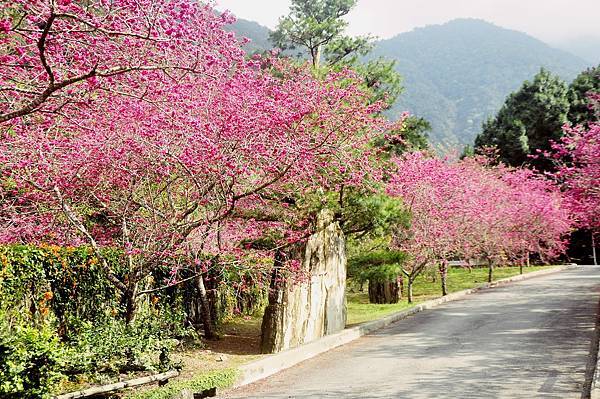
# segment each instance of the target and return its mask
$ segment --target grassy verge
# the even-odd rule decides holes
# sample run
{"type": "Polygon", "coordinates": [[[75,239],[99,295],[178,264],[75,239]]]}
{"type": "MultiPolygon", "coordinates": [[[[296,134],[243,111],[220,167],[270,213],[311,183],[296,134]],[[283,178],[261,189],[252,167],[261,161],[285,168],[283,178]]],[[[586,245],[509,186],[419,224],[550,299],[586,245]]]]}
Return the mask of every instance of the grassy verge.
{"type": "Polygon", "coordinates": [[[184,389],[188,389],[194,393],[198,393],[213,388],[221,389],[231,387],[234,383],[239,373],[237,369],[231,368],[226,369],[215,370],[198,375],[190,379],[173,381],[162,387],[155,388],[140,392],[130,394],[125,398],[134,399],[172,399],[184,389]]]}
{"type": "MultiPolygon", "coordinates": [[[[414,293],[414,301],[411,305],[404,299],[400,302],[396,304],[370,304],[368,298],[368,293],[364,291],[348,292],[348,316],[347,325],[354,325],[378,319],[399,311],[412,307],[421,302],[441,296],[441,289],[439,277],[434,279],[434,276],[428,275],[422,275],[417,278],[413,287],[414,293]]],[[[475,287],[487,281],[488,272],[487,268],[478,268],[471,271],[461,268],[451,268],[448,273],[447,283],[449,292],[455,292],[475,287]]],[[[519,274],[519,267],[504,267],[495,269],[494,274],[494,279],[497,280],[514,276],[519,274]]],[[[528,273],[554,267],[552,266],[544,266],[538,267],[532,267],[524,268],[524,273],[528,273]]],[[[403,292],[403,298],[406,298],[406,292],[403,292]]]]}

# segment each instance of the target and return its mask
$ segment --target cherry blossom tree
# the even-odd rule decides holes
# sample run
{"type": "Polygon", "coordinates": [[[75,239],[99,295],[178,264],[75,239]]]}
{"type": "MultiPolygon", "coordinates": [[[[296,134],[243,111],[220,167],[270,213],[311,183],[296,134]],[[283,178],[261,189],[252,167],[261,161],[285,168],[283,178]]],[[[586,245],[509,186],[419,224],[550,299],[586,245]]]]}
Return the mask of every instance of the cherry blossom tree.
{"type": "Polygon", "coordinates": [[[99,92],[110,92],[112,96],[121,96],[151,99],[157,90],[163,89],[157,82],[175,81],[189,75],[201,75],[216,79],[242,61],[244,56],[233,34],[222,32],[222,26],[235,20],[228,14],[216,15],[211,6],[187,0],[120,0],[114,1],[98,0],[83,2],[68,0],[17,0],[0,4],[0,39],[2,46],[0,69],[0,122],[12,121],[16,128],[29,120],[21,117],[36,114],[47,124],[57,115],[69,115],[71,109],[90,103],[99,92]]]}
{"type": "Polygon", "coordinates": [[[517,263],[521,266],[529,261],[529,254],[536,254],[544,263],[562,254],[566,249],[568,236],[572,228],[573,220],[570,205],[561,193],[559,187],[551,180],[528,169],[516,169],[506,171],[502,176],[502,182],[508,185],[509,193],[509,199],[506,203],[511,205],[505,209],[510,222],[504,237],[505,247],[505,253],[509,260],[517,263]]]}
{"type": "MultiPolygon", "coordinates": [[[[197,255],[208,249],[236,251],[235,245],[219,245],[220,230],[231,228],[231,220],[243,220],[248,237],[269,222],[246,216],[290,192],[357,182],[368,172],[360,167],[370,155],[363,145],[388,125],[379,115],[383,104],[370,104],[357,76],[346,70],[316,80],[309,69],[262,57],[246,60],[237,39],[222,28],[232,19],[215,14],[211,7],[188,1],[94,1],[83,4],[65,1],[16,2],[2,7],[3,56],[0,106],[3,140],[0,148],[3,242],[26,240],[91,245],[110,280],[124,297],[126,320],[134,317],[137,297],[146,292],[139,285],[155,268],[168,266],[176,273],[179,262],[193,263],[200,297],[205,296],[202,274],[207,264],[197,255]],[[127,274],[120,277],[103,256],[103,246],[122,248],[127,274]]],[[[207,336],[213,335],[208,318],[204,320],[207,336]]]]}
{"type": "Polygon", "coordinates": [[[412,302],[412,286],[417,276],[427,267],[439,263],[442,277],[442,293],[447,295],[446,278],[448,260],[460,252],[464,229],[468,225],[463,218],[469,216],[461,210],[464,177],[456,166],[443,159],[427,157],[421,153],[414,153],[395,160],[398,172],[392,176],[388,186],[388,194],[401,197],[411,215],[411,224],[408,230],[401,228],[397,230],[394,239],[395,246],[409,255],[409,259],[403,271],[408,280],[408,300],[412,302]]]}
{"type": "Polygon", "coordinates": [[[600,179],[600,125],[593,124],[587,129],[580,127],[566,127],[564,137],[557,143],[553,145],[554,153],[550,155],[557,164],[556,178],[563,186],[570,203],[576,223],[579,228],[591,231],[594,259],[596,263],[595,252],[595,243],[600,230],[600,187],[598,183],[600,179]]]}
{"type": "Polygon", "coordinates": [[[442,278],[442,294],[447,294],[446,280],[449,259],[483,259],[488,262],[490,282],[493,278],[494,265],[504,262],[520,262],[531,253],[536,253],[543,260],[551,259],[565,251],[565,238],[570,231],[571,222],[568,209],[557,186],[547,179],[526,169],[512,169],[502,165],[494,166],[484,158],[470,158],[457,162],[434,158],[415,153],[396,159],[397,171],[392,177],[388,186],[388,194],[402,198],[413,216],[409,231],[398,230],[395,237],[395,246],[409,254],[412,260],[408,263],[410,270],[405,272],[410,280],[427,267],[437,265],[442,278]]]}

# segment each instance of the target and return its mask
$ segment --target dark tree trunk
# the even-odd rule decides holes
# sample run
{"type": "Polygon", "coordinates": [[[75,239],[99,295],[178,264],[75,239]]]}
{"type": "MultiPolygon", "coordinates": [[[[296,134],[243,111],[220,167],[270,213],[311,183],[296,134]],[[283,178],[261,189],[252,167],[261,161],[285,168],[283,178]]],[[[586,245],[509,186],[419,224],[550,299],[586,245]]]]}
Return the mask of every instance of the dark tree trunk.
{"type": "Polygon", "coordinates": [[[488,283],[489,283],[493,282],[493,278],[494,266],[493,262],[488,260],[488,283]]]}
{"type": "MultiPolygon", "coordinates": [[[[204,284],[210,312],[210,316],[214,327],[216,327],[226,312],[226,310],[219,291],[219,282],[214,272],[208,272],[202,274],[204,284]]],[[[213,266],[215,266],[219,259],[213,259],[213,266]]],[[[215,267],[210,270],[217,269],[215,267]]]]}
{"type": "Polygon", "coordinates": [[[408,279],[407,294],[408,303],[412,303],[413,301],[413,280],[410,276],[408,279]]]}
{"type": "Polygon", "coordinates": [[[447,282],[448,267],[448,263],[446,261],[442,261],[440,264],[439,269],[441,279],[441,283],[442,295],[444,296],[448,295],[447,282]]]}
{"type": "Polygon", "coordinates": [[[134,320],[136,312],[137,290],[137,284],[132,284],[134,285],[129,286],[125,292],[123,300],[124,300],[125,311],[124,315],[126,324],[130,324],[134,320]]]}
{"type": "Polygon", "coordinates": [[[401,293],[399,284],[398,280],[392,281],[371,281],[370,279],[368,289],[369,295],[369,299],[370,303],[381,304],[391,304],[398,303],[401,297],[401,293]]]}
{"type": "Polygon", "coordinates": [[[279,350],[281,346],[280,337],[283,326],[284,297],[285,287],[280,275],[280,271],[284,263],[285,255],[280,249],[275,253],[274,260],[274,266],[271,274],[271,278],[268,295],[268,304],[264,313],[261,328],[261,353],[273,353],[279,350]]]}
{"type": "Polygon", "coordinates": [[[404,279],[403,275],[400,275],[397,280],[399,287],[399,298],[401,301],[404,290],[404,279]]]}

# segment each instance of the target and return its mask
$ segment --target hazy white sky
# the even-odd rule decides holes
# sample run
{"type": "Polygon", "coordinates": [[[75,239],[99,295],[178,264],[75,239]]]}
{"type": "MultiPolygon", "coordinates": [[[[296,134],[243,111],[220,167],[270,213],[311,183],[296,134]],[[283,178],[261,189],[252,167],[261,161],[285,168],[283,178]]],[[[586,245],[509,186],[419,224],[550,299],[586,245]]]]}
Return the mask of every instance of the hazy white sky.
{"type": "MultiPolygon", "coordinates": [[[[411,0],[358,0],[358,5],[348,17],[350,23],[349,34],[363,34],[370,33],[383,38],[389,38],[399,33],[408,31],[421,26],[443,23],[456,18],[465,17],[481,18],[500,26],[525,32],[549,43],[557,43],[581,37],[600,37],[600,0],[411,0]]],[[[252,20],[271,28],[275,26],[279,17],[288,13],[289,0],[215,0],[219,10],[228,9],[241,18],[252,20]]]]}

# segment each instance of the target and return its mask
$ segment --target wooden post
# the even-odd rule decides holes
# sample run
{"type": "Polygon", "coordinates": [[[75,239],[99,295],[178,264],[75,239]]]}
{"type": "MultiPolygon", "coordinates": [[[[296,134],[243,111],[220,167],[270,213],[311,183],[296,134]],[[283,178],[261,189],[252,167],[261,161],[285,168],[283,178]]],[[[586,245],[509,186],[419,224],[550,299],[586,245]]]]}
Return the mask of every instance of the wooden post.
{"type": "Polygon", "coordinates": [[[594,264],[596,266],[598,265],[597,260],[595,242],[594,237],[594,233],[593,230],[591,234],[592,248],[592,252],[594,264]]]}
{"type": "Polygon", "coordinates": [[[89,397],[101,394],[104,394],[121,390],[127,388],[143,385],[155,382],[167,381],[168,379],[173,378],[179,375],[178,371],[172,370],[167,372],[150,376],[135,379],[127,381],[124,381],[102,386],[90,388],[82,391],[77,391],[56,396],[52,399],[72,399],[89,397]]]}

